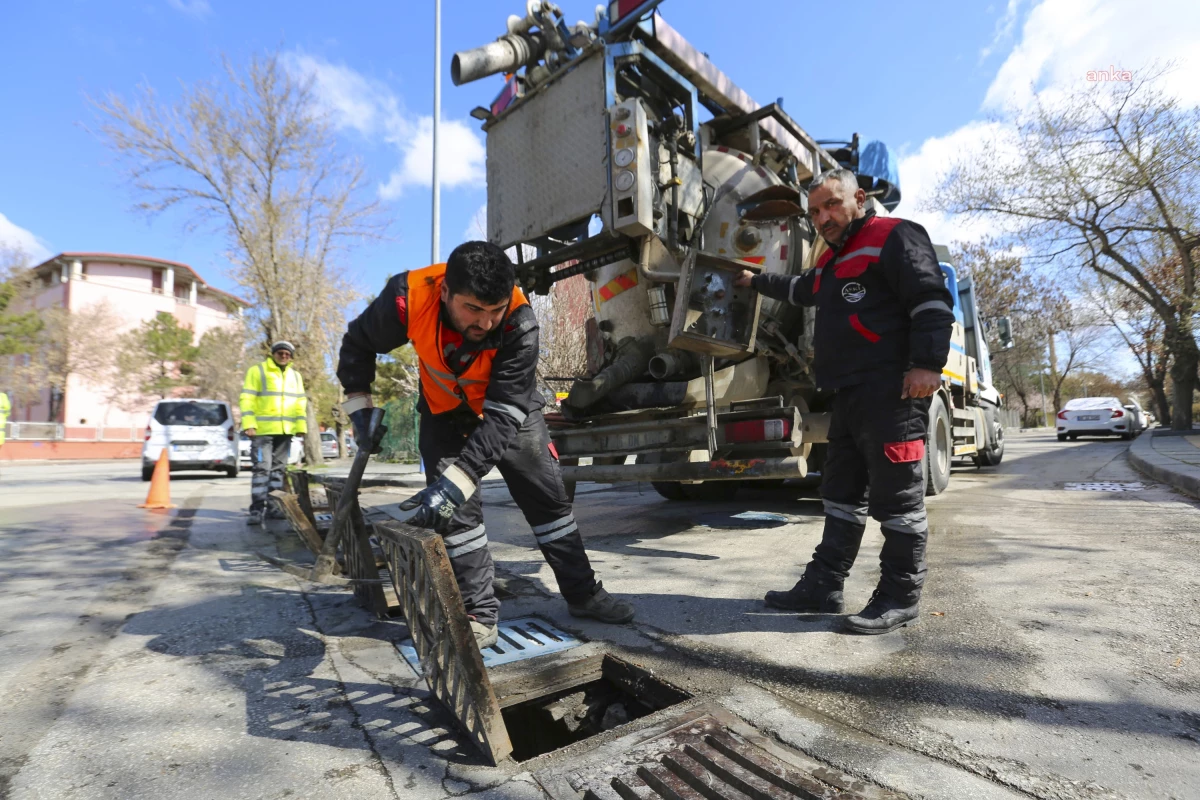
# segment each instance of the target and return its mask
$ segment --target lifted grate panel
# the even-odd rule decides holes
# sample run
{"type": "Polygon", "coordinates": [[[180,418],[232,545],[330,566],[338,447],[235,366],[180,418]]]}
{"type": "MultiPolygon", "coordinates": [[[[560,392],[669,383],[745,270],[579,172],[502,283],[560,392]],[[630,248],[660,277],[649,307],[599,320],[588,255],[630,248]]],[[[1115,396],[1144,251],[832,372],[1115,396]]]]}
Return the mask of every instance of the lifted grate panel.
{"type": "MultiPolygon", "coordinates": [[[[529,659],[569,649],[583,644],[582,640],[558,629],[541,618],[531,616],[510,620],[501,620],[498,625],[499,638],[496,644],[481,651],[484,666],[488,668],[503,664],[529,659]]],[[[395,646],[417,673],[421,674],[420,660],[411,639],[405,639],[395,646]]]]}
{"type": "Polygon", "coordinates": [[[385,554],[389,573],[422,666],[420,670],[433,696],[448,709],[471,740],[494,765],[511,753],[512,747],[493,689],[472,634],[442,537],[431,531],[414,528],[398,521],[376,523],[372,529],[385,554]]]}

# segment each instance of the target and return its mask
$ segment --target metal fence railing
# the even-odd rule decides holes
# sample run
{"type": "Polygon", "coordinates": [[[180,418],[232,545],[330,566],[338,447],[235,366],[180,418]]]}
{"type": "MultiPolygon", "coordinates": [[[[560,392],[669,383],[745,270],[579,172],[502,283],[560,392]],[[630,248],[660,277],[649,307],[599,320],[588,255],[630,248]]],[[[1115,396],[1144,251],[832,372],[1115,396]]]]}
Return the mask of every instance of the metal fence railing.
{"type": "Polygon", "coordinates": [[[124,442],[141,441],[144,437],[144,426],[69,426],[61,423],[45,422],[7,422],[6,438],[15,441],[79,441],[84,442],[97,441],[124,442]]]}
{"type": "Polygon", "coordinates": [[[417,410],[417,397],[413,396],[390,401],[384,406],[385,412],[384,423],[388,429],[381,443],[381,451],[378,457],[383,461],[398,463],[417,463],[420,459],[418,444],[419,432],[419,414],[417,410]]]}

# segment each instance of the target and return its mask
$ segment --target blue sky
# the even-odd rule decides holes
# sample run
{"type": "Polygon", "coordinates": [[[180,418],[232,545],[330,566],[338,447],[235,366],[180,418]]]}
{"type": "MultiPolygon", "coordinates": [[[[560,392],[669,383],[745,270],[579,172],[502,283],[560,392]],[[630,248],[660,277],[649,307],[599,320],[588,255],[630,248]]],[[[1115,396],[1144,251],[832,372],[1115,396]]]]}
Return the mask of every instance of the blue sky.
{"type": "MultiPolygon", "coordinates": [[[[177,215],[148,219],[132,211],[133,195],[121,182],[109,155],[87,127],[94,119],[87,100],[111,91],[128,96],[143,81],[169,101],[186,84],[218,75],[222,53],[239,63],[254,53],[281,48],[295,69],[313,72],[348,152],[358,155],[366,166],[370,191],[381,198],[391,223],[391,239],[358,249],[346,257],[346,266],[364,292],[378,289],[387,275],[428,264],[430,226],[427,143],[432,101],[432,2],[227,2],[223,0],[143,0],[131,4],[65,0],[55,3],[9,3],[0,30],[0,114],[0,240],[23,245],[37,256],[72,250],[136,253],[190,263],[214,286],[235,289],[226,276],[221,236],[185,232],[177,215]]],[[[1195,65],[1185,59],[1200,44],[1198,4],[1159,0],[1135,4],[1110,0],[816,4],[790,0],[727,2],[703,0],[666,0],[660,8],[669,22],[762,104],[781,96],[789,113],[816,138],[847,137],[854,132],[886,141],[899,151],[905,199],[898,213],[923,220],[942,241],[987,231],[921,211],[920,202],[932,190],[938,169],[957,148],[968,146],[1005,102],[1022,102],[1030,87],[1068,86],[1109,63],[1136,67],[1151,58],[1182,58],[1181,92],[1200,91],[1195,65]]],[[[447,138],[443,159],[442,255],[473,230],[473,219],[487,199],[482,176],[483,136],[467,111],[490,100],[501,84],[498,77],[459,88],[448,80],[452,52],[486,43],[503,32],[505,16],[521,10],[519,0],[443,0],[443,117],[447,138]]],[[[595,2],[562,1],[568,20],[591,19],[595,2]]]]}

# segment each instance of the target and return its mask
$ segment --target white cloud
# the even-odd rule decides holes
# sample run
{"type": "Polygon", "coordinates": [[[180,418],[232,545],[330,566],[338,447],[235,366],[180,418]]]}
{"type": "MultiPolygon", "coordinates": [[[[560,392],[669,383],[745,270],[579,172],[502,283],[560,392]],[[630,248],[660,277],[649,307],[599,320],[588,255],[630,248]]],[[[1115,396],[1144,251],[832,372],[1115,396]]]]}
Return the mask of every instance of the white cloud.
{"type": "Polygon", "coordinates": [[[997,123],[976,121],[968,124],[944,136],[928,138],[915,153],[900,158],[898,166],[903,200],[899,211],[901,215],[924,226],[935,243],[948,245],[956,241],[975,241],[1000,232],[995,222],[948,215],[925,207],[935,194],[945,172],[954,163],[980,151],[986,142],[996,137],[1001,127],[997,123]]]}
{"type": "MultiPolygon", "coordinates": [[[[432,185],[433,115],[413,115],[406,111],[400,98],[382,82],[370,79],[348,66],[335,64],[303,53],[291,53],[286,60],[287,68],[294,73],[313,77],[317,99],[330,113],[335,125],[341,129],[352,129],[369,139],[379,139],[395,146],[401,161],[379,188],[380,198],[387,200],[397,199],[408,188],[414,186],[428,187],[432,185]]],[[[464,121],[443,119],[439,131],[439,181],[443,188],[485,185],[485,147],[473,124],[464,121]]]]}
{"type": "Polygon", "coordinates": [[[167,0],[167,3],[170,7],[179,12],[197,19],[202,19],[212,11],[208,0],[167,0]]]}
{"type": "Polygon", "coordinates": [[[0,212],[0,246],[21,251],[26,254],[33,263],[39,263],[47,259],[53,254],[43,241],[31,232],[15,224],[0,212]]]}
{"type": "MultiPolygon", "coordinates": [[[[486,181],[484,169],[485,147],[472,127],[461,121],[443,119],[439,132],[439,182],[444,187],[473,186],[485,189],[486,181]]],[[[380,196],[384,199],[395,199],[409,186],[432,186],[433,145],[432,116],[422,116],[406,131],[404,136],[394,141],[403,154],[401,165],[392,173],[387,183],[380,187],[380,196]]]]}
{"type": "Polygon", "coordinates": [[[1001,46],[1009,40],[1014,30],[1022,0],[1008,0],[1004,14],[997,20],[992,40],[980,50],[980,62],[984,61],[994,53],[1001,46]]]}
{"type": "MultiPolygon", "coordinates": [[[[1031,9],[1020,31],[1018,40],[999,68],[981,104],[981,112],[994,117],[1030,107],[1036,91],[1049,102],[1088,86],[1087,72],[1109,69],[1109,65],[1134,72],[1173,61],[1174,70],[1163,79],[1162,87],[1186,103],[1200,103],[1200,4],[1190,0],[1157,0],[1153,13],[1147,8],[1133,14],[1124,0],[1043,0],[1031,9]]],[[[948,216],[925,210],[947,168],[1001,130],[999,123],[976,119],[947,134],[926,139],[916,151],[900,159],[899,167],[904,200],[899,213],[926,226],[935,242],[968,241],[1003,232],[997,223],[948,216]]],[[[980,55],[984,57],[1004,39],[1006,24],[1014,27],[1020,0],[1010,0],[991,43],[980,55]]]]}
{"type": "Polygon", "coordinates": [[[1086,72],[1113,66],[1135,72],[1174,60],[1177,69],[1165,79],[1164,88],[1189,103],[1200,103],[1200,5],[1191,0],[1157,0],[1151,8],[1131,9],[1129,3],[1118,0],[1044,0],[1029,12],[1018,42],[997,73],[984,100],[984,109],[1001,110],[1011,106],[1028,107],[1035,91],[1049,92],[1051,96],[1087,87],[1086,72]]]}
{"type": "Polygon", "coordinates": [[[403,125],[399,101],[385,84],[369,79],[347,66],[334,64],[300,52],[293,52],[284,55],[285,67],[293,74],[312,78],[314,92],[319,103],[330,112],[334,124],[340,129],[352,129],[368,137],[382,135],[403,125]]]}

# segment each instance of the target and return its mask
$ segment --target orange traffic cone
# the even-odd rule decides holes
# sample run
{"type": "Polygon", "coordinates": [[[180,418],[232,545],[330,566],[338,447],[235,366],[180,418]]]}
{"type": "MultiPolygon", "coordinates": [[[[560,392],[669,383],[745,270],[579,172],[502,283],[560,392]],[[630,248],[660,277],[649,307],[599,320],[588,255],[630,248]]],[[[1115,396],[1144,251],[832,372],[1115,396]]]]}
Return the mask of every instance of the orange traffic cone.
{"type": "Polygon", "coordinates": [[[169,462],[167,448],[164,447],[156,463],[152,476],[150,487],[146,501],[138,507],[152,509],[167,509],[177,507],[170,503],[170,493],[169,462]]]}

